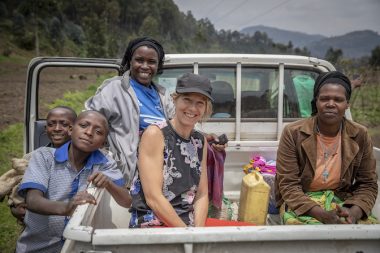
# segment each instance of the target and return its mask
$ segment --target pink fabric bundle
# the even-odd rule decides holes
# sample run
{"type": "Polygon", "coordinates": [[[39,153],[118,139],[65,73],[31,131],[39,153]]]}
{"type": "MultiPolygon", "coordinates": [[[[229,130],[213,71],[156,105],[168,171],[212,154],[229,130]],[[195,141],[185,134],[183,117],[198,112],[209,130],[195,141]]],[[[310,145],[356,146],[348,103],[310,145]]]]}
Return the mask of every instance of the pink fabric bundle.
{"type": "Polygon", "coordinates": [[[258,155],[254,155],[251,159],[249,163],[250,164],[245,165],[244,168],[244,172],[247,174],[255,170],[261,173],[273,174],[274,176],[276,173],[276,162],[272,160],[268,161],[263,157],[258,155]]]}

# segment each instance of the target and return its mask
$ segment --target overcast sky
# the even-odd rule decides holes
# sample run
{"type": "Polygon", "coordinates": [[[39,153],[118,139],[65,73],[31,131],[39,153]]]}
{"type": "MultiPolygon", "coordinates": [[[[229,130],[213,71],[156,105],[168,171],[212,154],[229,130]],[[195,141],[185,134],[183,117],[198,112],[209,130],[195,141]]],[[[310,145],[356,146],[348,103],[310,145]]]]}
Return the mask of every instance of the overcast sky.
{"type": "Polygon", "coordinates": [[[318,34],[329,36],[342,35],[349,32],[360,30],[369,29],[380,33],[380,0],[173,0],[182,12],[186,13],[189,9],[196,19],[207,17],[214,25],[216,29],[235,30],[240,30],[246,27],[256,25],[263,25],[293,31],[298,31],[313,34],[318,34]]]}

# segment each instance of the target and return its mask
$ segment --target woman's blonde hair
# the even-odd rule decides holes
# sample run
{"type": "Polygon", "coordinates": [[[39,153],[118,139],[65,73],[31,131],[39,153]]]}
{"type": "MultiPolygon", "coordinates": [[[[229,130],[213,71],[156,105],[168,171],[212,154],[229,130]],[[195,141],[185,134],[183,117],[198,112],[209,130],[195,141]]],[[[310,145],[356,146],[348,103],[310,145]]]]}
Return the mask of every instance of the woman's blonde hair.
{"type": "MultiPolygon", "coordinates": [[[[207,120],[211,115],[213,110],[212,105],[212,104],[211,100],[207,97],[201,94],[205,99],[206,101],[206,109],[204,114],[201,119],[201,123],[207,120]]],[[[181,93],[173,92],[171,95],[172,99],[175,101],[180,97],[187,93],[181,93]]]]}

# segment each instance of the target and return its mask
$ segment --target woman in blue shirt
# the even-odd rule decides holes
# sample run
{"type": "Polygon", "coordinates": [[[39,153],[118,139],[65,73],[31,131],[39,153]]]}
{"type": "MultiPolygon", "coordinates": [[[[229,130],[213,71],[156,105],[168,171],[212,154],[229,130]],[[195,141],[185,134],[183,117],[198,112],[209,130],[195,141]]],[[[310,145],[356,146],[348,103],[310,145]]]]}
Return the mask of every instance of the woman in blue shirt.
{"type": "MultiPolygon", "coordinates": [[[[171,97],[168,91],[163,87],[153,82],[152,80],[156,74],[162,73],[164,56],[165,54],[163,48],[160,43],[153,39],[148,37],[142,37],[130,41],[123,57],[120,70],[120,75],[104,81],[97,91],[95,95],[85,102],[86,109],[92,109],[102,112],[106,117],[109,122],[110,128],[110,132],[108,140],[110,150],[129,183],[134,176],[137,160],[136,154],[140,136],[143,130],[153,123],[172,118],[174,114],[174,105],[171,97]]],[[[216,145],[218,149],[223,149],[225,145],[216,145]]]]}

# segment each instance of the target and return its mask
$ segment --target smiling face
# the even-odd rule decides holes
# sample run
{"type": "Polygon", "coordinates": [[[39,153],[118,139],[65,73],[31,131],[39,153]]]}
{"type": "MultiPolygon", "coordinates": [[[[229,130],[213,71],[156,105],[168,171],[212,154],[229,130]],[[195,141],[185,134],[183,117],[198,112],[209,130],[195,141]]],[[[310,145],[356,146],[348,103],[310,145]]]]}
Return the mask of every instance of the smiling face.
{"type": "Polygon", "coordinates": [[[192,129],[196,123],[201,120],[205,113],[207,108],[207,99],[205,96],[198,93],[183,93],[178,96],[174,101],[176,110],[175,117],[179,123],[192,129]]]}
{"type": "Polygon", "coordinates": [[[82,151],[89,153],[94,151],[103,146],[106,140],[108,132],[107,122],[103,115],[97,112],[91,111],[87,111],[80,114],[77,119],[73,127],[71,135],[72,143],[74,147],[82,151]]]}
{"type": "Polygon", "coordinates": [[[70,140],[70,132],[74,123],[74,118],[71,112],[66,109],[62,108],[55,108],[50,111],[47,117],[46,124],[46,130],[47,136],[52,143],[53,147],[57,148],[61,146],[69,140],[70,140]]]}
{"type": "Polygon", "coordinates": [[[327,125],[340,125],[341,122],[345,114],[345,111],[349,106],[346,96],[346,90],[342,85],[329,83],[324,85],[320,89],[316,102],[318,122],[327,125]]]}
{"type": "Polygon", "coordinates": [[[133,79],[146,86],[147,86],[151,83],[152,79],[157,72],[159,59],[158,60],[158,55],[155,49],[145,46],[141,46],[134,51],[130,64],[130,74],[133,79]]]}

